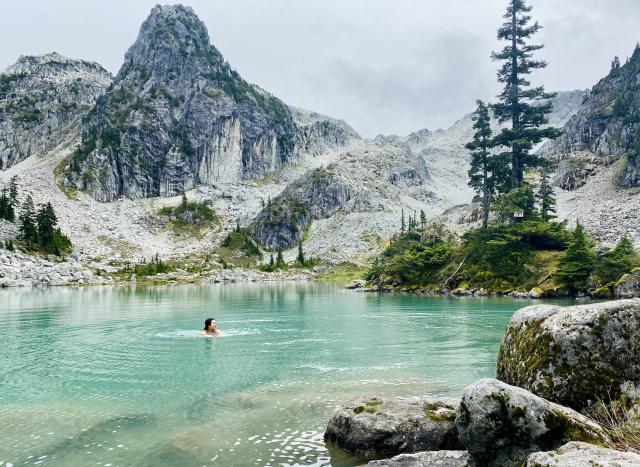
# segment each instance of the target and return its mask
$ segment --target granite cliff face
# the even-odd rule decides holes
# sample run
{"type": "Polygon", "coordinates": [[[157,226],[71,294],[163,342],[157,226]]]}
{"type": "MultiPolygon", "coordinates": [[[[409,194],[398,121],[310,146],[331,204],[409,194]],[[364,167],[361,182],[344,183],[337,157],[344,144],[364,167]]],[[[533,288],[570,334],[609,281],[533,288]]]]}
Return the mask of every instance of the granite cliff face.
{"type": "MultiPolygon", "coordinates": [[[[617,182],[622,187],[640,186],[640,107],[640,46],[637,46],[633,54],[623,66],[613,66],[609,74],[594,86],[583,102],[579,110],[565,126],[565,134],[546,149],[548,154],[557,156],[559,160],[574,159],[571,154],[587,151],[601,157],[609,156],[615,159],[624,155],[625,159],[621,164],[621,169],[617,182]]],[[[585,171],[581,170],[585,164],[584,157],[571,163],[565,162],[561,169],[562,173],[578,171],[580,177],[585,171]]],[[[571,189],[577,187],[570,181],[574,177],[569,174],[567,183],[560,183],[561,187],[571,189]]]]}
{"type": "Polygon", "coordinates": [[[82,117],[94,104],[99,96],[104,93],[112,79],[111,75],[98,64],[85,61],[69,59],[56,53],[34,56],[23,56],[14,64],[0,74],[0,170],[5,170],[32,155],[43,155],[66,140],[70,136],[82,117]]]}
{"type": "Polygon", "coordinates": [[[296,127],[289,109],[283,102],[257,87],[246,82],[234,71],[210,42],[206,27],[189,7],[178,6],[156,6],[142,26],[138,38],[125,56],[125,62],[106,94],[100,98],[83,125],[82,144],[65,166],[67,176],[66,183],[88,191],[98,200],[109,201],[123,195],[129,197],[168,196],[180,193],[197,185],[221,182],[235,182],[248,177],[259,177],[280,168],[294,156],[297,138],[296,127]]]}

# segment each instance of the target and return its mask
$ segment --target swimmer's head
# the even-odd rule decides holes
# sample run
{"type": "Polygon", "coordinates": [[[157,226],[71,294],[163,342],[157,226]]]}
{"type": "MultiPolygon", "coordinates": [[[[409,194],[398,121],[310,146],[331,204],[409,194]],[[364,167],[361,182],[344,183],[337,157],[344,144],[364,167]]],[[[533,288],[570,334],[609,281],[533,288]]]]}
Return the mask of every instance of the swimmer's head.
{"type": "Polygon", "coordinates": [[[205,324],[204,331],[215,331],[217,326],[216,320],[213,318],[209,318],[205,320],[205,324]]]}

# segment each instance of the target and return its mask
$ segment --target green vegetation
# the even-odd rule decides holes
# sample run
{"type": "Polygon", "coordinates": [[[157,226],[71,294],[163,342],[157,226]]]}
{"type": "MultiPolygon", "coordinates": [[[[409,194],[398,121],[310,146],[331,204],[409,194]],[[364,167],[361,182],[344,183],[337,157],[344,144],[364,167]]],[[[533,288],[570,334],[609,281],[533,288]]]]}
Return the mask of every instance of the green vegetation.
{"type": "Polygon", "coordinates": [[[365,405],[356,407],[353,409],[354,413],[359,414],[364,413],[375,414],[380,406],[382,405],[382,401],[374,400],[373,401],[367,402],[365,405]]]}
{"type": "MultiPolygon", "coordinates": [[[[489,110],[482,100],[478,100],[476,113],[473,128],[477,130],[472,141],[465,146],[470,150],[472,158],[469,173],[470,180],[469,185],[478,193],[477,200],[481,202],[483,207],[483,227],[487,228],[490,208],[495,190],[495,180],[499,172],[499,167],[495,165],[495,158],[491,157],[490,151],[492,131],[490,125],[490,119],[489,110]]],[[[424,212],[421,212],[421,223],[424,227],[425,219],[424,212]]]]}
{"type": "Polygon", "coordinates": [[[211,202],[201,202],[189,201],[184,193],[181,204],[175,207],[164,207],[157,214],[168,217],[169,221],[169,227],[177,234],[187,233],[195,236],[199,238],[203,230],[211,227],[220,225],[220,220],[211,207],[211,202]]]}
{"type": "Polygon", "coordinates": [[[262,254],[259,248],[249,234],[249,229],[236,226],[236,228],[226,236],[220,247],[213,251],[218,255],[223,266],[231,264],[235,266],[247,267],[254,266],[258,260],[262,259],[262,254]]]}
{"type": "Polygon", "coordinates": [[[555,274],[557,281],[574,292],[578,292],[587,288],[589,279],[595,267],[596,257],[591,243],[583,227],[578,222],[577,224],[568,247],[564,254],[562,255],[559,267],[555,274]]]}
{"type": "Polygon", "coordinates": [[[17,205],[17,178],[15,175],[10,181],[9,187],[3,187],[0,191],[0,218],[11,222],[15,222],[15,209],[17,205]]]}
{"type": "Polygon", "coordinates": [[[25,250],[58,255],[71,252],[72,247],[70,239],[57,228],[57,217],[51,203],[41,205],[36,213],[31,196],[27,196],[21,213],[19,217],[20,223],[20,233],[19,238],[24,244],[25,250]]]}
{"type": "Polygon", "coordinates": [[[128,264],[118,271],[118,274],[122,274],[129,275],[134,274],[137,276],[154,276],[160,274],[168,273],[173,271],[176,269],[175,265],[165,262],[158,257],[160,256],[156,254],[148,263],[144,260],[140,263],[132,265],[128,264]]]}

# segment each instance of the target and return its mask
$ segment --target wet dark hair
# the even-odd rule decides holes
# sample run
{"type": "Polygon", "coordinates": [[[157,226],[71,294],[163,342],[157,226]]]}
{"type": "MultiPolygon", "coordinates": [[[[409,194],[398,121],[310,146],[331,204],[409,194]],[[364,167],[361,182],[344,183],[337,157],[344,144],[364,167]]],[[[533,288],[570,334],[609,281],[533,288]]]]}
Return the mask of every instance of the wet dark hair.
{"type": "Polygon", "coordinates": [[[211,324],[211,322],[215,320],[215,318],[209,318],[205,320],[205,325],[204,330],[207,331],[211,324]]]}

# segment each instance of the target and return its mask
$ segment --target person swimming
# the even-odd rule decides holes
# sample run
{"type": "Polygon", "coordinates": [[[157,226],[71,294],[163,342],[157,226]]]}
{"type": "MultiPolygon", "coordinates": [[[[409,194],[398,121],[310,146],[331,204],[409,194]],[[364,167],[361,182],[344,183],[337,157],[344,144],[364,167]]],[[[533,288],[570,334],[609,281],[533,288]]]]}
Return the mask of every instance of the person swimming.
{"type": "Polygon", "coordinates": [[[204,325],[204,329],[203,334],[206,335],[219,335],[220,333],[217,329],[217,324],[215,319],[213,318],[209,318],[205,320],[204,325]]]}

